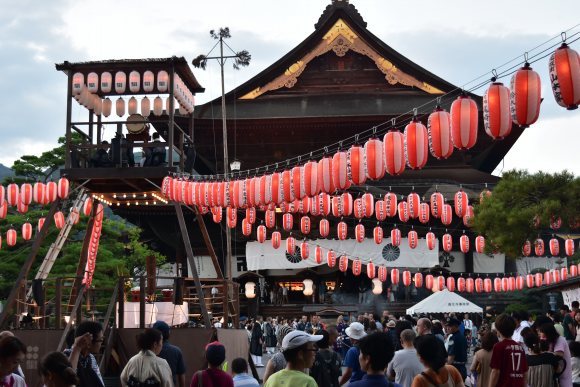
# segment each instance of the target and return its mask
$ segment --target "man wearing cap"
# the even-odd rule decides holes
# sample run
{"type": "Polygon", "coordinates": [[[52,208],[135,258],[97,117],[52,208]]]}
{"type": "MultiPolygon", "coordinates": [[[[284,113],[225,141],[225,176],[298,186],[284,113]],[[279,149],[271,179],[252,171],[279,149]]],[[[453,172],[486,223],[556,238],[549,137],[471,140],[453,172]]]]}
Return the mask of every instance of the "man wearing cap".
{"type": "Polygon", "coordinates": [[[360,351],[357,344],[359,340],[366,336],[364,326],[358,322],[354,322],[344,331],[351,341],[352,347],[347,352],[343,364],[346,369],[340,379],[340,386],[344,385],[347,381],[351,383],[362,379],[365,374],[365,372],[361,370],[359,359],[360,351]]]}
{"type": "Polygon", "coordinates": [[[446,320],[445,325],[446,330],[449,335],[447,342],[448,359],[447,364],[452,365],[458,370],[464,379],[467,377],[466,365],[467,359],[467,342],[465,337],[459,330],[460,321],[454,317],[451,317],[446,320]]]}
{"type": "Polygon", "coordinates": [[[172,374],[174,386],[179,387],[185,387],[185,376],[186,370],[181,349],[178,347],[169,343],[170,333],[170,327],[163,321],[157,321],[153,324],[152,328],[159,330],[162,334],[163,338],[163,346],[158,356],[166,360],[170,367],[172,374]]]}
{"type": "MultiPolygon", "coordinates": [[[[322,339],[323,335],[311,335],[301,331],[292,331],[285,336],[282,342],[282,352],[287,363],[286,368],[270,376],[263,387],[287,387],[291,386],[310,387],[317,387],[316,381],[310,376],[304,373],[304,369],[312,367],[317,349],[315,343],[322,339]]],[[[191,387],[195,387],[192,383],[191,387]]]]}
{"type": "Polygon", "coordinates": [[[215,341],[208,344],[205,349],[205,354],[208,365],[208,369],[197,371],[191,380],[190,387],[196,387],[200,386],[209,387],[234,387],[232,376],[222,370],[221,366],[225,359],[225,347],[219,341],[215,341]]]}

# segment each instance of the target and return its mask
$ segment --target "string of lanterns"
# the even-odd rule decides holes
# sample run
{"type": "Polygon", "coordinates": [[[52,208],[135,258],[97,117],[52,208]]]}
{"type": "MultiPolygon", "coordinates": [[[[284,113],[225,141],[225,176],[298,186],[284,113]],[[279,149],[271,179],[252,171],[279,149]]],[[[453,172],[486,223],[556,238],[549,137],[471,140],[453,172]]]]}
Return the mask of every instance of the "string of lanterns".
{"type": "Polygon", "coordinates": [[[87,288],[91,286],[92,281],[96,264],[97,254],[101,236],[102,230],[102,223],[104,215],[104,211],[103,205],[99,203],[96,210],[95,216],[88,248],[87,251],[87,259],[83,281],[83,284],[86,284],[87,288]]]}

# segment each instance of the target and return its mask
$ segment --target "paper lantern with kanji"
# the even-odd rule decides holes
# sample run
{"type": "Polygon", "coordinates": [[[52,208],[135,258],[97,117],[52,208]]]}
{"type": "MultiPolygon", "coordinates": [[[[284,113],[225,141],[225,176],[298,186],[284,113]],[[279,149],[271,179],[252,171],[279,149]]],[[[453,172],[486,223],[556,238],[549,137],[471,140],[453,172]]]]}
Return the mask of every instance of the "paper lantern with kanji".
{"type": "Polygon", "coordinates": [[[466,279],[462,277],[459,277],[457,280],[457,288],[458,292],[464,292],[466,287],[466,279]]]}
{"type": "Polygon", "coordinates": [[[432,156],[438,159],[447,159],[453,152],[453,145],[451,131],[451,121],[450,114],[444,110],[437,108],[434,112],[429,115],[427,125],[429,140],[429,148],[432,156]]]}
{"type": "Polygon", "coordinates": [[[401,231],[397,228],[393,228],[391,231],[391,244],[394,246],[399,246],[401,242],[401,231]]]}
{"type": "Polygon", "coordinates": [[[468,236],[466,235],[462,235],[460,238],[460,250],[464,253],[468,253],[470,248],[470,241],[468,236]]]}
{"type": "Polygon", "coordinates": [[[574,255],[575,249],[574,240],[572,239],[566,239],[565,244],[565,252],[567,256],[571,256],[574,255]]]}
{"type": "Polygon", "coordinates": [[[449,276],[446,280],[446,285],[447,289],[451,292],[454,292],[455,290],[455,288],[456,282],[454,277],[449,276]]]}
{"type": "Polygon", "coordinates": [[[247,220],[249,219],[245,218],[242,221],[242,226],[241,224],[242,230],[242,234],[247,237],[248,236],[250,236],[252,231],[252,224],[247,220]]]}
{"type": "Polygon", "coordinates": [[[447,233],[443,235],[442,240],[442,249],[446,252],[451,252],[453,243],[452,242],[452,236],[449,234],[447,233]]]}
{"type": "Polygon", "coordinates": [[[305,186],[302,184],[303,170],[303,166],[297,166],[291,169],[291,188],[293,191],[293,195],[295,199],[300,199],[304,197],[306,193],[301,189],[305,186]]]}
{"type": "Polygon", "coordinates": [[[64,214],[60,211],[59,211],[55,213],[53,217],[55,222],[55,224],[58,229],[62,229],[64,227],[65,223],[65,219],[64,214]]]}
{"type": "Polygon", "coordinates": [[[229,207],[226,210],[226,224],[228,228],[235,228],[237,223],[237,211],[235,208],[229,207]]]}
{"type": "Polygon", "coordinates": [[[292,171],[286,170],[281,173],[281,179],[280,183],[282,187],[283,201],[289,203],[294,201],[295,197],[292,183],[292,171]]]}
{"type": "Polygon", "coordinates": [[[362,195],[362,200],[364,211],[364,216],[368,218],[372,217],[374,213],[374,196],[370,193],[366,193],[362,195]]]}
{"type": "Polygon", "coordinates": [[[311,197],[315,196],[319,193],[318,174],[318,165],[316,161],[308,161],[304,166],[302,170],[300,185],[301,187],[301,191],[305,195],[301,197],[307,196],[311,197]]]}
{"type": "Polygon", "coordinates": [[[341,221],[337,225],[337,236],[339,240],[346,240],[348,231],[348,228],[346,223],[341,221]]]}
{"type": "Polygon", "coordinates": [[[328,157],[324,157],[318,162],[317,167],[317,172],[318,176],[317,178],[318,190],[325,193],[332,193],[336,190],[333,181],[333,177],[332,158],[328,157]]]}
{"type": "Polygon", "coordinates": [[[323,254],[322,249],[318,244],[315,248],[314,253],[315,262],[318,264],[322,264],[323,258],[323,254]]]}
{"type": "Polygon", "coordinates": [[[364,147],[365,155],[366,163],[365,161],[366,173],[367,177],[373,180],[377,180],[382,178],[385,174],[384,153],[384,146],[381,140],[375,138],[371,138],[366,142],[364,147]]]}
{"type": "Polygon", "coordinates": [[[386,210],[386,205],[384,200],[377,200],[375,204],[375,216],[377,220],[381,222],[385,220],[387,215],[386,210]]]}
{"type": "Polygon", "coordinates": [[[569,273],[570,277],[576,277],[578,274],[578,266],[574,264],[572,265],[571,265],[569,269],[569,273]]]}
{"type": "Polygon", "coordinates": [[[263,225],[259,225],[257,228],[257,241],[260,243],[264,243],[266,239],[267,235],[267,230],[265,226],[263,225]]]}
{"type": "Polygon", "coordinates": [[[309,257],[310,249],[309,251],[309,246],[308,242],[304,241],[300,243],[300,253],[302,260],[307,260],[309,257]]]}
{"type": "Polygon", "coordinates": [[[283,229],[286,231],[291,231],[293,228],[293,215],[289,213],[285,213],[283,216],[283,229]]]}
{"type": "Polygon", "coordinates": [[[474,218],[474,210],[472,206],[470,205],[469,204],[466,213],[463,217],[463,222],[466,227],[471,227],[473,226],[474,218]]]}
{"type": "Polygon", "coordinates": [[[377,225],[378,226],[375,226],[373,230],[373,234],[374,242],[377,244],[381,244],[383,240],[383,230],[381,226],[377,225]]]}
{"type": "Polygon", "coordinates": [[[418,243],[418,235],[416,231],[414,230],[410,230],[407,236],[410,249],[414,249],[417,247],[418,243]]]}
{"type": "Polygon", "coordinates": [[[339,270],[342,272],[346,272],[348,268],[348,257],[344,255],[339,258],[339,270]]]}
{"type": "Polygon", "coordinates": [[[334,187],[338,190],[344,190],[349,188],[351,183],[349,179],[348,170],[348,156],[347,152],[339,151],[333,156],[332,163],[332,179],[334,187]]]}
{"type": "Polygon", "coordinates": [[[456,193],[454,197],[454,201],[455,213],[457,216],[462,218],[467,212],[469,203],[468,196],[463,190],[461,190],[456,193]]]}
{"type": "Polygon", "coordinates": [[[271,228],[275,227],[276,221],[275,211],[271,210],[267,210],[266,212],[265,210],[265,216],[264,221],[265,225],[267,228],[271,228]]]}
{"type": "Polygon", "coordinates": [[[566,281],[568,278],[568,268],[565,267],[560,269],[560,277],[562,281],[566,281]]]}
{"type": "Polygon", "coordinates": [[[483,109],[484,127],[487,134],[495,140],[498,139],[502,139],[510,134],[512,126],[512,118],[510,108],[510,89],[506,87],[500,82],[493,82],[486,91],[483,97],[483,109]]]}
{"type": "Polygon", "coordinates": [[[475,242],[475,249],[477,253],[482,254],[485,252],[485,237],[480,235],[481,236],[476,237],[475,242]]]}
{"type": "Polygon", "coordinates": [[[256,220],[256,210],[254,207],[250,207],[246,209],[246,218],[250,224],[254,224],[256,220]]]}
{"type": "Polygon", "coordinates": [[[281,242],[281,235],[279,231],[274,231],[271,236],[272,247],[277,250],[280,246],[281,242]]]}
{"type": "Polygon", "coordinates": [[[348,179],[355,185],[360,185],[365,183],[366,179],[366,170],[364,157],[365,153],[363,148],[357,145],[353,145],[349,150],[347,154],[347,169],[348,179]]]}
{"type": "Polygon", "coordinates": [[[311,230],[311,222],[309,217],[308,216],[304,216],[301,218],[300,225],[302,234],[309,234],[311,230]]]}
{"type": "Polygon", "coordinates": [[[399,283],[400,275],[399,269],[393,268],[395,269],[391,269],[391,282],[393,285],[397,285],[399,283]]]}
{"type": "Polygon", "coordinates": [[[386,172],[391,175],[399,175],[405,170],[405,154],[404,137],[403,133],[396,131],[390,131],[385,135],[383,140],[384,148],[384,153],[386,172]]]}
{"type": "Polygon", "coordinates": [[[544,277],[542,273],[536,273],[534,277],[535,286],[538,287],[539,287],[543,285],[543,281],[544,277]]]}
{"type": "Polygon", "coordinates": [[[266,180],[267,186],[266,195],[266,199],[270,199],[270,201],[266,200],[266,204],[269,204],[271,202],[275,204],[281,204],[284,200],[284,186],[282,177],[282,173],[273,173],[270,178],[266,180]]]}
{"type": "Polygon", "coordinates": [[[336,264],[336,254],[333,250],[329,250],[326,255],[327,263],[327,265],[331,268],[333,268],[336,264]]]}
{"type": "Polygon", "coordinates": [[[367,265],[367,274],[368,278],[372,279],[375,278],[376,274],[376,269],[374,264],[371,260],[367,265]]]}
{"type": "Polygon", "coordinates": [[[530,67],[529,63],[525,63],[524,67],[520,69],[512,76],[510,86],[511,91],[510,95],[511,111],[513,121],[517,124],[524,128],[529,126],[536,122],[539,116],[541,99],[541,83],[540,76],[530,67]]]}
{"type": "Polygon", "coordinates": [[[423,285],[423,277],[422,273],[418,273],[420,272],[416,273],[415,272],[414,279],[414,286],[417,288],[421,288],[423,285]]]}
{"type": "Polygon", "coordinates": [[[419,220],[422,224],[426,224],[429,222],[430,216],[429,204],[425,203],[421,203],[419,206],[419,214],[418,218],[419,220]]]}
{"type": "Polygon", "coordinates": [[[31,239],[32,233],[32,226],[31,224],[27,222],[22,225],[22,238],[27,241],[31,239]]]}
{"type": "Polygon", "coordinates": [[[355,238],[357,242],[362,243],[365,239],[365,228],[363,224],[360,223],[355,226],[355,238]]]}
{"type": "Polygon", "coordinates": [[[388,274],[388,270],[387,268],[383,266],[379,266],[378,269],[378,278],[381,282],[385,282],[387,279],[388,274]]]}
{"type": "Polygon", "coordinates": [[[32,201],[32,193],[33,189],[31,184],[27,183],[25,183],[21,185],[20,190],[20,202],[25,205],[29,205],[32,201]]]}
{"type": "Polygon", "coordinates": [[[6,190],[6,200],[9,206],[15,206],[18,204],[19,200],[19,196],[20,194],[18,185],[14,183],[10,183],[12,184],[9,184],[6,190]]]}
{"type": "Polygon", "coordinates": [[[344,217],[345,216],[349,216],[352,214],[354,205],[353,204],[353,200],[352,195],[348,192],[346,192],[341,195],[341,203],[344,217]]]}
{"type": "Polygon", "coordinates": [[[313,200],[312,207],[316,206],[316,204],[318,205],[319,209],[318,208],[319,214],[319,215],[326,216],[330,213],[331,209],[331,198],[329,194],[325,193],[321,193],[318,195],[318,199],[317,204],[315,199],[314,197],[313,200]]]}
{"type": "Polygon", "coordinates": [[[530,256],[532,251],[532,246],[530,241],[528,240],[526,240],[526,241],[522,247],[522,254],[527,257],[528,256],[530,256]]]}
{"type": "Polygon", "coordinates": [[[544,241],[542,239],[538,238],[535,242],[534,245],[534,249],[535,255],[539,257],[544,255],[545,249],[544,245],[544,241]]]}
{"type": "Polygon", "coordinates": [[[402,272],[402,279],[403,285],[407,287],[410,286],[412,278],[411,275],[410,271],[406,270],[402,272]]]}
{"type": "Polygon", "coordinates": [[[296,246],[295,239],[291,236],[289,236],[286,240],[286,251],[289,255],[293,255],[295,254],[296,246]]]}
{"type": "Polygon", "coordinates": [[[441,220],[442,224],[447,226],[451,224],[452,223],[453,215],[453,210],[450,204],[444,204],[441,213],[441,220]]]}
{"type": "Polygon", "coordinates": [[[399,220],[402,222],[408,222],[409,218],[408,204],[404,201],[398,203],[398,210],[399,220]]]}
{"type": "Polygon", "coordinates": [[[11,247],[15,245],[17,242],[17,234],[16,230],[12,229],[11,229],[7,231],[6,235],[6,239],[7,245],[11,247]]]}
{"type": "Polygon", "coordinates": [[[550,238],[549,244],[550,254],[554,257],[559,256],[560,251],[560,247],[559,242],[557,238],[552,238],[551,240],[550,238]]]}
{"type": "Polygon", "coordinates": [[[407,200],[407,206],[410,218],[417,218],[419,215],[420,198],[418,194],[414,192],[413,192],[408,195],[407,200]]]}
{"type": "Polygon", "coordinates": [[[360,259],[358,258],[357,258],[353,260],[352,265],[352,271],[355,276],[357,276],[361,274],[362,268],[362,263],[360,259]]]}
{"type": "Polygon", "coordinates": [[[533,288],[534,286],[534,275],[530,274],[527,274],[526,277],[526,284],[527,288],[533,288]]]}
{"type": "MultiPolygon", "coordinates": [[[[493,287],[492,282],[490,278],[485,278],[483,281],[483,288],[484,292],[489,293],[492,291],[493,287]]],[[[500,284],[501,286],[501,281],[500,284]]]]}
{"type": "Polygon", "coordinates": [[[469,281],[470,279],[474,282],[474,286],[475,290],[477,293],[482,293],[480,292],[484,291],[484,283],[482,279],[480,278],[475,279],[475,282],[474,280],[470,278],[468,278],[466,284],[467,288],[469,288],[468,286],[470,281],[469,281]]]}
{"type": "Polygon", "coordinates": [[[427,247],[429,250],[433,250],[435,248],[437,239],[434,233],[430,231],[426,235],[426,241],[427,247]]]}
{"type": "Polygon", "coordinates": [[[335,217],[340,217],[344,215],[343,212],[343,208],[342,203],[341,196],[332,196],[331,200],[332,206],[332,215],[335,217]]]}
{"type": "Polygon", "coordinates": [[[569,47],[565,42],[551,55],[549,62],[550,79],[553,93],[557,103],[561,106],[565,107],[569,110],[576,109],[580,103],[580,58],[577,52],[569,47]]]}
{"type": "Polygon", "coordinates": [[[394,217],[397,213],[398,204],[397,203],[397,196],[395,193],[389,192],[387,193],[386,193],[384,198],[385,206],[385,210],[388,217],[394,217]]]}
{"type": "Polygon", "coordinates": [[[51,182],[46,183],[45,194],[45,201],[46,203],[50,203],[54,202],[57,198],[58,192],[58,188],[57,183],[51,181],[51,182]]]}
{"type": "Polygon", "coordinates": [[[361,198],[358,198],[354,200],[353,207],[353,215],[358,219],[362,219],[365,215],[364,207],[363,202],[361,198]]]}
{"type": "Polygon", "coordinates": [[[324,238],[328,237],[329,233],[330,226],[329,225],[329,221],[326,219],[321,219],[319,223],[319,232],[321,237],[324,238]]]}
{"type": "Polygon", "coordinates": [[[439,192],[435,192],[431,195],[430,200],[431,214],[436,218],[440,218],[442,214],[442,210],[444,205],[445,204],[443,195],[439,192]]]}
{"type": "Polygon", "coordinates": [[[425,277],[425,288],[429,290],[431,290],[433,287],[434,278],[433,275],[429,274],[428,273],[425,277]]]}
{"type": "Polygon", "coordinates": [[[452,103],[450,112],[451,118],[451,124],[452,140],[455,147],[462,150],[473,148],[477,140],[478,116],[477,105],[470,97],[463,95],[452,103]]]}
{"type": "Polygon", "coordinates": [[[427,128],[419,121],[414,120],[406,126],[404,131],[405,151],[405,156],[409,169],[422,169],[427,163],[429,151],[428,146],[429,142],[427,128]]]}

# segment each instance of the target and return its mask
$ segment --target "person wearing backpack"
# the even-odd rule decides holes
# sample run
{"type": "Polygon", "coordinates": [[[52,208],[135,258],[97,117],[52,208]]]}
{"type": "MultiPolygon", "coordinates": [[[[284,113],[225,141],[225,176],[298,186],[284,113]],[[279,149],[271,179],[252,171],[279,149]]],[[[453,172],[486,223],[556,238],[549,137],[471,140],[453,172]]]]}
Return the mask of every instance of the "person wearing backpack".
{"type": "Polygon", "coordinates": [[[316,354],[314,363],[310,370],[310,374],[315,380],[319,386],[339,387],[339,378],[341,375],[341,361],[339,355],[329,347],[330,337],[328,331],[322,330],[318,333],[323,336],[317,344],[319,350],[316,354]]]}

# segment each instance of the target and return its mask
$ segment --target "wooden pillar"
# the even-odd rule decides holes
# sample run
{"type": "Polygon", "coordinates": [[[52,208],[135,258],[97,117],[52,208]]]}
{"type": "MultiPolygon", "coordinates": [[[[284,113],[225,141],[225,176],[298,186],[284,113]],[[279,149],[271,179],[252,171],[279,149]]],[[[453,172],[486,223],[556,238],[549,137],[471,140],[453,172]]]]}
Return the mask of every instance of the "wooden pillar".
{"type": "Polygon", "coordinates": [[[57,278],[55,281],[55,329],[62,329],[62,278],[57,278]]]}
{"type": "Polygon", "coordinates": [[[139,297],[140,303],[139,324],[139,328],[144,329],[145,327],[145,319],[146,297],[146,277],[144,276],[140,276],[140,282],[139,280],[140,286],[140,299],[139,297]]]}
{"type": "Polygon", "coordinates": [[[72,83],[73,71],[69,70],[68,74],[67,89],[67,113],[66,124],[65,147],[65,168],[71,168],[71,149],[72,135],[71,131],[72,99],[72,83]]]}
{"type": "Polygon", "coordinates": [[[168,153],[168,165],[170,168],[173,167],[173,149],[175,140],[174,137],[174,116],[175,112],[174,99],[174,88],[175,66],[173,58],[171,61],[171,67],[169,81],[169,99],[170,97],[169,106],[169,110],[168,114],[169,118],[168,129],[169,155],[168,153]]]}
{"type": "Polygon", "coordinates": [[[118,328],[124,328],[124,313],[125,291],[124,293],[125,285],[125,279],[124,277],[120,277],[117,284],[118,290],[118,297],[117,301],[118,303],[118,307],[117,324],[118,328]]]}

